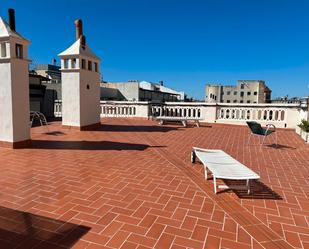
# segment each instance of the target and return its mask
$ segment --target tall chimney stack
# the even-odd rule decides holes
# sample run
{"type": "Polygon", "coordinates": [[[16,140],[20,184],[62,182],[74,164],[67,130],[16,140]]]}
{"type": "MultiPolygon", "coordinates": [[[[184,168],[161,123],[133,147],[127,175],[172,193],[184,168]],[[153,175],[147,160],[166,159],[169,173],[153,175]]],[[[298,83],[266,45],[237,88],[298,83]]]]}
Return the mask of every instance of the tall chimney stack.
{"type": "Polygon", "coordinates": [[[82,20],[80,19],[76,20],[75,19],[76,33],[76,40],[77,40],[83,35],[82,24],[82,20]]]}
{"type": "Polygon", "coordinates": [[[14,9],[10,8],[9,10],[8,8],[9,21],[9,25],[11,30],[15,32],[16,31],[15,18],[15,13],[14,9]]]}

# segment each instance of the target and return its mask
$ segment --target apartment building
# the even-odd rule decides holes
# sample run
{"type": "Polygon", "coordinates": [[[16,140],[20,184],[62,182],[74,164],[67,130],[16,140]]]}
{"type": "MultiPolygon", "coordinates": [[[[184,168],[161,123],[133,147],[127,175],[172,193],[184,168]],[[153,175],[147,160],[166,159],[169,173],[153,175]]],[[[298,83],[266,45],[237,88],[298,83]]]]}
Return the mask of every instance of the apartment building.
{"type": "Polygon", "coordinates": [[[238,80],[236,86],[231,85],[213,84],[207,84],[205,90],[205,101],[209,103],[269,103],[271,100],[271,90],[266,86],[265,81],[259,80],[238,80]]]}
{"type": "Polygon", "coordinates": [[[38,64],[34,70],[37,74],[47,78],[49,79],[48,83],[61,83],[61,75],[60,66],[57,66],[56,63],[55,59],[54,59],[52,64],[38,64]]]}
{"type": "Polygon", "coordinates": [[[187,98],[184,92],[177,91],[170,88],[164,86],[163,81],[156,83],[145,81],[132,80],[127,82],[107,82],[101,83],[101,100],[114,100],[123,101],[121,100],[130,101],[156,101],[161,102],[170,101],[168,102],[177,101],[183,101],[187,98]]]}

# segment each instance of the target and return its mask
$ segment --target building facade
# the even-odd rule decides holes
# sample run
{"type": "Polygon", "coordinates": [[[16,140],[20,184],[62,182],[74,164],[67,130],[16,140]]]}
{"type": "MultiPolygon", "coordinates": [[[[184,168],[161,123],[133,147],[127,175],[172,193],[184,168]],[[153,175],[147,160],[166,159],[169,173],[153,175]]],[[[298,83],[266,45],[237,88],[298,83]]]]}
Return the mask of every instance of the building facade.
{"type": "Polygon", "coordinates": [[[101,100],[134,101],[152,101],[163,102],[184,101],[186,97],[184,92],[180,92],[164,86],[162,82],[158,83],[154,83],[146,81],[130,81],[126,82],[107,82],[101,83],[101,100]]]}
{"type": "Polygon", "coordinates": [[[33,70],[35,74],[42,77],[41,79],[41,83],[40,84],[45,87],[45,91],[41,111],[42,112],[48,117],[53,117],[54,113],[54,104],[55,100],[60,100],[62,99],[61,84],[61,70],[60,66],[57,66],[56,63],[55,59],[54,59],[52,64],[41,64],[37,65],[35,69],[33,70]]]}
{"type": "Polygon", "coordinates": [[[217,84],[207,84],[205,90],[205,101],[209,103],[269,103],[271,100],[271,90],[266,86],[265,81],[259,80],[238,80],[236,86],[217,84]]]}
{"type": "Polygon", "coordinates": [[[55,61],[54,60],[53,64],[38,64],[34,70],[37,74],[47,78],[49,79],[48,83],[61,83],[61,75],[60,66],[57,66],[55,61]]]}

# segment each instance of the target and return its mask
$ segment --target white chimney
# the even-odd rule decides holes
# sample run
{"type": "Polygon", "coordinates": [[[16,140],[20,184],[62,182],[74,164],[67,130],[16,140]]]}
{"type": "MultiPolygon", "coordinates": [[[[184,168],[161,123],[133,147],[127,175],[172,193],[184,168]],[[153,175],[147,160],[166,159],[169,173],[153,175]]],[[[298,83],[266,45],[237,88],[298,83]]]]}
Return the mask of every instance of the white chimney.
{"type": "Polygon", "coordinates": [[[100,79],[99,66],[100,60],[91,50],[86,43],[86,40],[82,30],[82,20],[75,20],[76,30],[76,40],[73,45],[63,52],[59,54],[61,61],[62,93],[62,122],[63,126],[75,127],[81,130],[86,129],[94,125],[100,124],[100,79]]]}
{"type": "Polygon", "coordinates": [[[9,9],[9,24],[7,23],[0,17],[0,96],[0,146],[15,148],[28,146],[30,142],[30,132],[29,117],[30,113],[29,108],[29,81],[28,68],[29,64],[28,55],[28,51],[29,41],[16,32],[14,9],[9,9]]]}

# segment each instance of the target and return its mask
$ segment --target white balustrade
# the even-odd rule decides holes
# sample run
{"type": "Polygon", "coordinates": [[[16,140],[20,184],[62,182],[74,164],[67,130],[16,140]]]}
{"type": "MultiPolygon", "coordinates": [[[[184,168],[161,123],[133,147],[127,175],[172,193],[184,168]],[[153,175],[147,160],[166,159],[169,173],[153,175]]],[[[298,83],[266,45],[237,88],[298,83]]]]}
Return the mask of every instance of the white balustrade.
{"type": "MultiPolygon", "coordinates": [[[[181,117],[193,119],[193,118],[200,119],[204,122],[214,123],[212,122],[245,125],[245,121],[256,121],[264,125],[268,123],[272,123],[281,128],[295,128],[300,123],[301,119],[306,118],[308,112],[305,112],[303,107],[298,104],[239,104],[192,102],[167,102],[163,104],[155,104],[147,102],[135,101],[137,102],[121,101],[101,101],[100,107],[101,109],[101,117],[131,117],[146,118],[158,116],[173,117],[181,117]]],[[[54,106],[54,113],[55,117],[61,117],[61,100],[56,100],[54,106]]]]}
{"type": "Polygon", "coordinates": [[[60,100],[55,100],[54,105],[54,116],[57,117],[62,117],[62,101],[60,100]]]}
{"type": "Polygon", "coordinates": [[[185,105],[178,103],[178,105],[169,105],[168,103],[164,105],[152,105],[151,108],[151,112],[152,116],[156,116],[173,117],[177,117],[192,118],[201,119],[201,107],[189,105],[185,105]]]}
{"type": "Polygon", "coordinates": [[[217,113],[216,122],[220,123],[235,124],[245,124],[246,121],[256,121],[264,125],[270,123],[274,124],[278,127],[284,128],[288,127],[290,128],[296,126],[298,117],[297,118],[300,107],[298,104],[227,104],[219,103],[217,109],[217,113]]]}
{"type": "Polygon", "coordinates": [[[114,104],[102,104],[100,105],[101,111],[101,117],[132,117],[136,116],[136,107],[132,105],[114,104]]]}
{"type": "Polygon", "coordinates": [[[273,121],[278,122],[287,120],[286,119],[286,111],[285,109],[277,108],[255,108],[233,107],[219,107],[217,112],[218,112],[217,118],[220,120],[232,120],[245,121],[249,120],[262,121],[273,121]]]}

